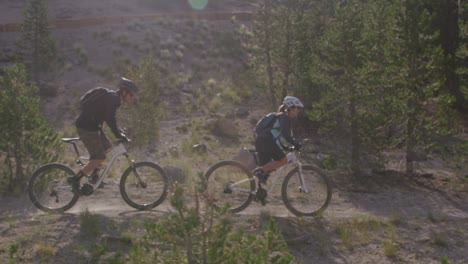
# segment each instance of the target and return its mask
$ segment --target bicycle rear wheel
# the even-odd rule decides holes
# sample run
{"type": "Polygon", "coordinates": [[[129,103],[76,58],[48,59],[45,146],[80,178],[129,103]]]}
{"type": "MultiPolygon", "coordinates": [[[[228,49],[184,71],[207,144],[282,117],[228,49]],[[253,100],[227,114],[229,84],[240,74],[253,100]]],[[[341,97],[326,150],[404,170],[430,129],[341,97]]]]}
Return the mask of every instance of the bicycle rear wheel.
{"type": "Polygon", "coordinates": [[[236,213],[242,211],[250,204],[253,198],[253,194],[255,191],[255,182],[252,173],[243,165],[235,161],[228,160],[219,162],[210,167],[205,174],[206,184],[205,194],[207,198],[212,204],[214,208],[218,210],[227,205],[229,206],[229,212],[236,213]]]}
{"type": "Polygon", "coordinates": [[[34,205],[42,211],[54,213],[61,213],[71,208],[77,201],[79,197],[79,193],[72,190],[72,186],[67,181],[67,177],[74,175],[74,172],[68,167],[62,164],[54,163],[48,164],[41,167],[34,172],[30,179],[28,187],[28,192],[30,199],[34,205]]]}
{"type": "Polygon", "coordinates": [[[163,202],[167,194],[168,184],[168,178],[164,170],[156,164],[151,162],[138,162],[126,169],[123,174],[120,181],[120,192],[125,202],[132,207],[141,210],[146,210],[154,208],[163,202]]]}
{"type": "Polygon", "coordinates": [[[317,167],[313,165],[302,165],[303,176],[304,178],[304,184],[307,190],[304,190],[301,186],[299,175],[299,170],[297,167],[290,171],[283,181],[282,188],[282,198],[286,208],[296,216],[313,216],[322,213],[327,207],[330,202],[332,194],[332,190],[330,182],[327,176],[317,167]]]}

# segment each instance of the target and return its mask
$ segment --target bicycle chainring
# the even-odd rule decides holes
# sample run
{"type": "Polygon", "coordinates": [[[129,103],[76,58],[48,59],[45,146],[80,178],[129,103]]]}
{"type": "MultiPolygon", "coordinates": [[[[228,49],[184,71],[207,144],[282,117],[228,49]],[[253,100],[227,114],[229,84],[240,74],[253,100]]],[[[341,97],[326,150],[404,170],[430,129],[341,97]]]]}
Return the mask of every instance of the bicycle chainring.
{"type": "Polygon", "coordinates": [[[263,206],[264,205],[266,204],[267,191],[264,189],[260,187],[257,191],[255,196],[256,200],[261,202],[263,206]]]}
{"type": "Polygon", "coordinates": [[[83,185],[80,190],[80,193],[85,196],[90,196],[94,191],[93,186],[89,184],[88,185],[87,183],[83,185]]]}

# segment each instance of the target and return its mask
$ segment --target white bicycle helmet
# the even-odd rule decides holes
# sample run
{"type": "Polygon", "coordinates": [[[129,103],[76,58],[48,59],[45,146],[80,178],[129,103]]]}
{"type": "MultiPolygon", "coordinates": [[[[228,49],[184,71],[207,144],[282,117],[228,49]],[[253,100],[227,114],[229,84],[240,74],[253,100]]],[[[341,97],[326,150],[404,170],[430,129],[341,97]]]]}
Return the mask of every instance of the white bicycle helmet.
{"type": "Polygon", "coordinates": [[[283,105],[285,105],[288,109],[292,107],[297,107],[304,108],[304,106],[302,102],[297,98],[293,96],[286,96],[283,101],[283,105]]]}

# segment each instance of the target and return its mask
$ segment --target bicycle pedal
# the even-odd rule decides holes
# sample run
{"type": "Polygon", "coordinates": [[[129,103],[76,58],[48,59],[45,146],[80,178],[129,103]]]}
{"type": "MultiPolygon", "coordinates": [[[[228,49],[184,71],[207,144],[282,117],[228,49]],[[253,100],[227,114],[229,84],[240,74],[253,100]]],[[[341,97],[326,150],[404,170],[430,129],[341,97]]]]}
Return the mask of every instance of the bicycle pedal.
{"type": "Polygon", "coordinates": [[[266,205],[267,201],[266,203],[267,192],[266,190],[260,187],[257,191],[256,194],[255,198],[257,202],[258,201],[261,202],[262,205],[266,205]]]}

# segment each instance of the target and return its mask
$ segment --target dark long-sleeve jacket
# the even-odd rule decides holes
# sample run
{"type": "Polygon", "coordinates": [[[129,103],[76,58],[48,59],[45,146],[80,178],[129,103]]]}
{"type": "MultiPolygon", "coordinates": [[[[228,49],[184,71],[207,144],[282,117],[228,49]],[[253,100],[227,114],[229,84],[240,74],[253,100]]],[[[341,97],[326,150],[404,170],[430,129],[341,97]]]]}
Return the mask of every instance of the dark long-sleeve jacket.
{"type": "Polygon", "coordinates": [[[121,137],[119,129],[117,125],[116,116],[117,109],[121,106],[120,97],[115,91],[109,90],[109,92],[99,97],[93,105],[82,110],[75,122],[76,127],[86,130],[91,131],[98,131],[102,126],[104,122],[108,125],[112,132],[117,138],[121,137]]]}
{"type": "Polygon", "coordinates": [[[281,141],[283,139],[288,143],[292,145],[296,145],[296,140],[292,137],[291,132],[290,121],[287,113],[276,113],[276,119],[270,128],[262,131],[258,136],[264,138],[271,138],[280,148],[284,147],[281,141]]]}

